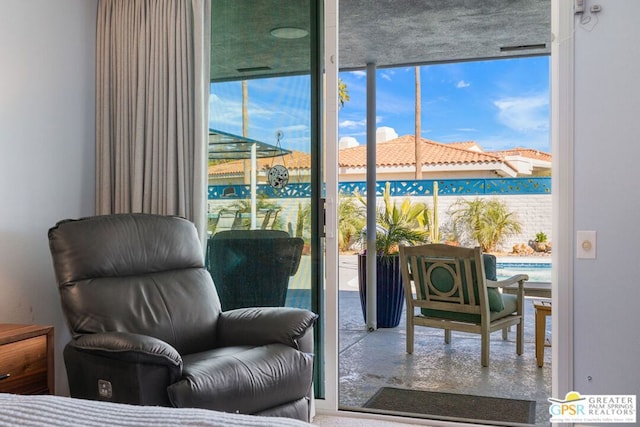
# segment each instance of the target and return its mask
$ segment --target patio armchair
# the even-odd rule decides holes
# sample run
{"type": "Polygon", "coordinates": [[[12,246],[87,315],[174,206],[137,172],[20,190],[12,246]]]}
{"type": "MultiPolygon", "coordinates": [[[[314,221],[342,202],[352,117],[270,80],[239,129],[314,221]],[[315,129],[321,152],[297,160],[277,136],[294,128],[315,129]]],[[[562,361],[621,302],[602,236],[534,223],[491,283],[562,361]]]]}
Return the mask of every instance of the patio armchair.
{"type": "Polygon", "coordinates": [[[263,222],[262,223],[261,229],[273,229],[276,223],[280,209],[270,209],[267,213],[265,218],[263,222]]]}
{"type": "Polygon", "coordinates": [[[516,325],[516,353],[520,356],[523,352],[524,315],[523,307],[524,291],[524,282],[528,280],[528,276],[523,274],[517,275],[505,280],[496,281],[496,261],[493,255],[483,254],[480,248],[470,248],[458,247],[442,244],[430,244],[418,246],[400,246],[400,256],[406,305],[406,350],[409,354],[413,353],[414,341],[414,326],[422,326],[445,329],[445,344],[451,343],[451,330],[481,334],[481,364],[484,368],[489,365],[490,334],[495,331],[502,330],[503,339],[507,339],[508,327],[516,325]],[[516,283],[518,287],[515,295],[502,294],[499,289],[516,283]],[[412,283],[415,289],[413,294],[412,283]]]}
{"type": "Polygon", "coordinates": [[[318,315],[306,310],[280,307],[252,308],[223,311],[209,272],[205,269],[202,246],[195,226],[184,218],[143,214],[117,214],[61,221],[49,230],[49,242],[63,310],[72,338],[63,351],[71,397],[133,404],[200,408],[237,413],[289,417],[309,421],[313,371],[313,327],[318,315]]]}
{"type": "Polygon", "coordinates": [[[217,219],[215,225],[215,229],[214,233],[239,228],[242,220],[239,211],[227,209],[222,209],[218,212],[217,219]]]}

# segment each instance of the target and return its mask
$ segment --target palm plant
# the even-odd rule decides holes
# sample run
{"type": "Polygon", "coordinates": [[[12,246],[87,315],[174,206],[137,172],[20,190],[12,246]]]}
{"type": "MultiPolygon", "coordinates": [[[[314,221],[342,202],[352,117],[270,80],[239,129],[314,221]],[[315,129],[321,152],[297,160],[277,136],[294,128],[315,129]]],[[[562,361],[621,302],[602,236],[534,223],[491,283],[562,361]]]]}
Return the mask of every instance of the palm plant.
{"type": "MultiPolygon", "coordinates": [[[[256,199],[256,209],[279,209],[280,207],[277,203],[270,200],[268,195],[264,193],[258,193],[256,199]]],[[[243,213],[251,212],[251,199],[239,199],[231,204],[231,208],[243,213]]]]}
{"type": "Polygon", "coordinates": [[[458,235],[466,236],[478,242],[483,252],[490,252],[495,250],[505,237],[521,232],[521,225],[515,217],[513,212],[509,212],[505,204],[496,199],[487,199],[477,198],[473,200],[467,200],[461,199],[457,201],[451,206],[450,215],[455,229],[458,235]]]}
{"type": "Polygon", "coordinates": [[[350,97],[348,92],[347,85],[342,79],[338,79],[338,99],[340,108],[344,106],[345,102],[349,101],[350,97]]]}
{"type": "Polygon", "coordinates": [[[362,210],[362,206],[358,204],[354,197],[350,197],[340,194],[338,209],[338,243],[340,251],[347,251],[357,238],[365,224],[365,218],[362,210]]]}
{"type": "MultiPolygon", "coordinates": [[[[281,210],[281,206],[277,203],[270,200],[268,195],[264,193],[258,193],[256,200],[256,210],[272,210],[277,211],[281,210]]],[[[241,213],[251,213],[251,199],[239,199],[230,205],[231,208],[241,213]]],[[[271,228],[279,230],[283,228],[283,221],[279,216],[271,228]]],[[[248,228],[251,220],[244,217],[243,222],[244,227],[248,228]]]]}
{"type": "MultiPolygon", "coordinates": [[[[425,203],[416,202],[412,202],[408,196],[399,204],[391,200],[390,191],[390,183],[387,181],[383,195],[383,202],[381,206],[378,206],[376,214],[377,231],[376,238],[376,252],[384,256],[395,255],[398,251],[398,245],[408,243],[413,244],[422,243],[427,240],[428,235],[425,229],[426,225],[430,222],[430,212],[425,203]]],[[[361,195],[357,195],[359,201],[366,206],[366,201],[361,195]]]]}
{"type": "MultiPolygon", "coordinates": [[[[425,226],[430,222],[430,212],[425,203],[414,202],[408,197],[404,198],[400,204],[391,200],[390,183],[386,182],[382,203],[376,207],[376,278],[375,282],[376,292],[377,317],[376,321],[378,327],[394,327],[398,325],[400,320],[404,298],[401,269],[397,254],[400,244],[416,244],[425,242],[428,237],[425,226]]],[[[364,318],[367,323],[367,254],[363,253],[358,256],[358,266],[360,298],[364,318]]],[[[362,196],[357,194],[359,201],[366,207],[366,201],[362,196]]],[[[361,233],[361,239],[363,241],[366,233],[361,233]]]]}

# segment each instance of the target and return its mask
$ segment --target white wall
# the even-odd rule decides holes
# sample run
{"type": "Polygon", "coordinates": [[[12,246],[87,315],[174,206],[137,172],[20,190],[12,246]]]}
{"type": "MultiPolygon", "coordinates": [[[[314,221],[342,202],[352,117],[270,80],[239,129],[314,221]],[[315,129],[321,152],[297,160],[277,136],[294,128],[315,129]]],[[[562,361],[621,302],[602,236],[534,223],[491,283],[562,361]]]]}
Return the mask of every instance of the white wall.
{"type": "Polygon", "coordinates": [[[637,221],[640,216],[640,169],[638,165],[640,154],[640,33],[637,18],[640,14],[640,3],[636,0],[587,0],[587,8],[596,3],[602,5],[602,12],[591,17],[591,22],[585,25],[576,24],[575,33],[574,162],[574,237],[577,230],[597,230],[597,258],[593,260],[577,259],[573,260],[574,278],[574,389],[583,394],[637,394],[640,398],[640,370],[637,365],[640,354],[640,228],[637,221]]]}
{"type": "Polygon", "coordinates": [[[66,394],[67,386],[61,351],[69,336],[63,320],[48,247],[47,230],[60,219],[90,215],[94,213],[95,53],[95,21],[97,0],[3,0],[0,4],[0,285],[0,323],[29,323],[55,325],[56,379],[58,393],[66,394]]]}

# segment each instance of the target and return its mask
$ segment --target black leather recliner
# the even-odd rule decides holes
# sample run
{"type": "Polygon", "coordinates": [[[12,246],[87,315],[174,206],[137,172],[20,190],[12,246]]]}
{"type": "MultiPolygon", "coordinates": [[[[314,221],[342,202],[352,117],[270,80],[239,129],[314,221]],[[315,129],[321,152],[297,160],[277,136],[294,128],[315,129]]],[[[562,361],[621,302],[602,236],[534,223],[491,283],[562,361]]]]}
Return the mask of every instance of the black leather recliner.
{"type": "Polygon", "coordinates": [[[194,224],[182,218],[143,214],[117,214],[61,221],[49,230],[49,242],[63,310],[73,338],[64,348],[64,358],[72,397],[136,404],[203,408],[238,413],[289,417],[308,421],[312,387],[313,365],[313,326],[318,316],[307,310],[279,307],[245,308],[223,312],[210,274],[204,267],[203,251],[194,224]]]}

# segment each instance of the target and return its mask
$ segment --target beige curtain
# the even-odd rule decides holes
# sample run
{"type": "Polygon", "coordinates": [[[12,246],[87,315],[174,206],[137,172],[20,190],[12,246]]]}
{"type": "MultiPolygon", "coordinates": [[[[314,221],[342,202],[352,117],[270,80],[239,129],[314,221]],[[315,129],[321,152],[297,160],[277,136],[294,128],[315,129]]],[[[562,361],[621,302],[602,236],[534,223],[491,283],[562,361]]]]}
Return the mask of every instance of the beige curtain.
{"type": "Polygon", "coordinates": [[[210,0],[99,0],[97,21],[96,170],[96,210],[98,214],[137,212],[182,216],[194,222],[204,238],[206,222],[209,66],[210,0]]]}

